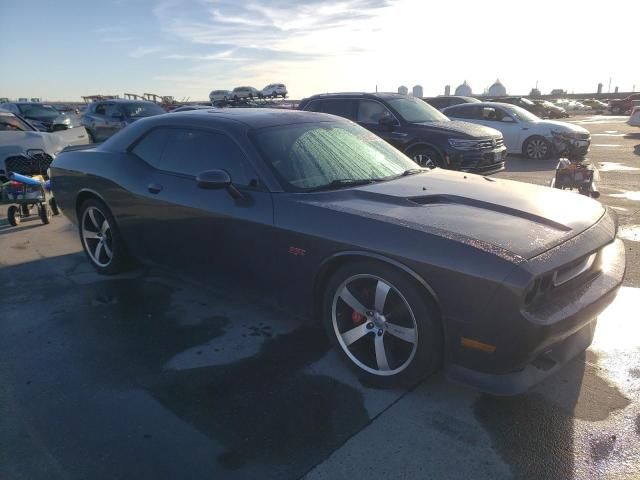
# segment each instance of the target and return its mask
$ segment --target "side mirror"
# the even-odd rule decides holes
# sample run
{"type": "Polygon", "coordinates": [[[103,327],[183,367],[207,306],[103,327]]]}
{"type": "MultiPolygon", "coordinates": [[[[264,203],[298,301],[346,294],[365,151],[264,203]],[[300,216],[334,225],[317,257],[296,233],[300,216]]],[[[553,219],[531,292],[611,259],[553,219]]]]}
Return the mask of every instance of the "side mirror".
{"type": "Polygon", "coordinates": [[[224,170],[210,170],[208,171],[204,171],[197,175],[196,180],[198,187],[204,189],[218,189],[225,188],[232,184],[231,176],[224,170]]]}
{"type": "Polygon", "coordinates": [[[196,176],[196,183],[199,188],[212,190],[217,189],[226,189],[230,196],[236,200],[239,200],[244,198],[243,194],[233,185],[232,180],[228,172],[224,170],[219,169],[217,170],[211,170],[202,172],[196,176]]]}
{"type": "Polygon", "coordinates": [[[124,119],[124,115],[122,113],[118,112],[115,112],[111,114],[111,118],[120,120],[124,119]]]}
{"type": "Polygon", "coordinates": [[[397,126],[396,120],[391,116],[387,115],[385,115],[379,119],[378,124],[383,127],[390,128],[397,126]]]}

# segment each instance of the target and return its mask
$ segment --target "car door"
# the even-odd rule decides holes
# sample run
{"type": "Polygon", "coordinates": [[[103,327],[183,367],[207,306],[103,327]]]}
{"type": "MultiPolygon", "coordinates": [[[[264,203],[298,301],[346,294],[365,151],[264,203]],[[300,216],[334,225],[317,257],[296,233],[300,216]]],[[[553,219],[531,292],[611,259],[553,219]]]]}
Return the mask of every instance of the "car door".
{"type": "Polygon", "coordinates": [[[229,282],[250,284],[260,277],[259,267],[264,256],[260,248],[261,242],[272,225],[273,213],[270,193],[260,187],[256,174],[247,161],[243,149],[225,132],[188,128],[173,128],[163,127],[150,131],[130,152],[150,164],[149,174],[144,180],[146,187],[142,193],[145,207],[139,210],[139,242],[143,243],[144,256],[150,260],[204,280],[211,278],[225,278],[229,282]],[[208,190],[197,187],[196,177],[200,172],[221,169],[228,172],[242,197],[236,199],[226,189],[208,190]],[[164,145],[160,152],[158,144],[164,145]]]}
{"type": "Polygon", "coordinates": [[[125,126],[124,119],[124,113],[118,104],[112,103],[107,105],[106,111],[104,117],[104,121],[103,132],[105,139],[110,137],[118,131],[125,126]]]}
{"type": "Polygon", "coordinates": [[[520,140],[522,128],[518,121],[505,110],[498,106],[492,105],[490,106],[476,106],[467,108],[472,108],[473,122],[493,128],[501,132],[503,136],[508,153],[521,153],[521,142],[520,140]]]}
{"type": "Polygon", "coordinates": [[[356,122],[371,131],[397,148],[402,149],[406,140],[407,134],[398,130],[400,123],[394,115],[383,103],[376,100],[368,99],[360,99],[357,103],[357,107],[356,122]]]}
{"type": "Polygon", "coordinates": [[[106,120],[106,113],[108,108],[108,104],[104,102],[101,102],[94,106],[93,112],[89,115],[89,124],[88,126],[92,132],[94,136],[94,140],[97,142],[101,142],[108,138],[107,129],[105,122],[106,120]]]}

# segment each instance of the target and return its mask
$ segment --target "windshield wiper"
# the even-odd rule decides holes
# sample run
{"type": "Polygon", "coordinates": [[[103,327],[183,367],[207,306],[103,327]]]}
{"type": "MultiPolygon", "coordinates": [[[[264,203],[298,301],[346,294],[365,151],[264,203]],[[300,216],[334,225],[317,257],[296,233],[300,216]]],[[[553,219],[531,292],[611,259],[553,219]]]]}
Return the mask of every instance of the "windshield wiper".
{"type": "Polygon", "coordinates": [[[408,169],[403,172],[400,176],[407,176],[424,172],[427,170],[420,168],[411,168],[413,169],[408,169]]]}
{"type": "Polygon", "coordinates": [[[306,190],[307,192],[311,192],[336,189],[343,187],[349,187],[369,184],[374,183],[378,179],[337,179],[327,184],[316,187],[306,190]]]}

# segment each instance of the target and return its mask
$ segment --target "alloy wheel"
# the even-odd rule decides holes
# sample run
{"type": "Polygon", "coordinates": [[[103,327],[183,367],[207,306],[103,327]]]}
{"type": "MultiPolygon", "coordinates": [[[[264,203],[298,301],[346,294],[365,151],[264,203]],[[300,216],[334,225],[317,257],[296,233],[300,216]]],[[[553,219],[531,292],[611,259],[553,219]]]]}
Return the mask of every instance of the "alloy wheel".
{"type": "Polygon", "coordinates": [[[111,262],[113,258],[113,243],[111,227],[106,217],[98,208],[91,206],[84,211],[81,222],[81,230],[82,240],[86,250],[92,261],[97,265],[101,267],[107,267],[111,262]]]}
{"type": "Polygon", "coordinates": [[[534,138],[527,143],[526,153],[529,158],[537,159],[541,159],[546,158],[548,151],[548,146],[546,142],[542,139],[534,138]]]}
{"type": "Polygon", "coordinates": [[[418,330],[413,311],[404,296],[389,282],[373,275],[359,274],[348,278],[339,286],[334,295],[332,305],[332,321],[334,332],[341,347],[350,360],[362,369],[374,375],[385,376],[395,375],[403,371],[411,364],[418,347],[418,330]]]}
{"type": "Polygon", "coordinates": [[[421,153],[413,156],[412,159],[421,166],[424,167],[428,168],[432,168],[432,169],[436,167],[436,165],[429,155],[427,154],[421,153]]]}

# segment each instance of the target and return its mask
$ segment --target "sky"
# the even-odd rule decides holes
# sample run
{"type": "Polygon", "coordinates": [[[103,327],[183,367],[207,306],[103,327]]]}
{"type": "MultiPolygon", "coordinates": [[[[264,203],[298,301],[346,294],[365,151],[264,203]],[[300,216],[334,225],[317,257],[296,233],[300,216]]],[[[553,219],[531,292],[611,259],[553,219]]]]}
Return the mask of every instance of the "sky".
{"type": "Polygon", "coordinates": [[[622,91],[640,90],[640,35],[634,23],[640,16],[640,0],[532,0],[330,0],[100,0],[36,0],[20,1],[0,0],[3,40],[0,44],[0,97],[38,97],[48,100],[80,101],[83,94],[155,93],[180,99],[205,100],[211,90],[250,85],[260,89],[270,83],[285,83],[293,99],[317,93],[344,91],[396,91],[399,85],[422,85],[425,95],[442,94],[447,83],[454,89],[466,79],[475,93],[481,93],[499,78],[511,94],[526,94],[537,84],[543,94],[558,87],[576,93],[595,91],[599,82],[622,91]]]}

